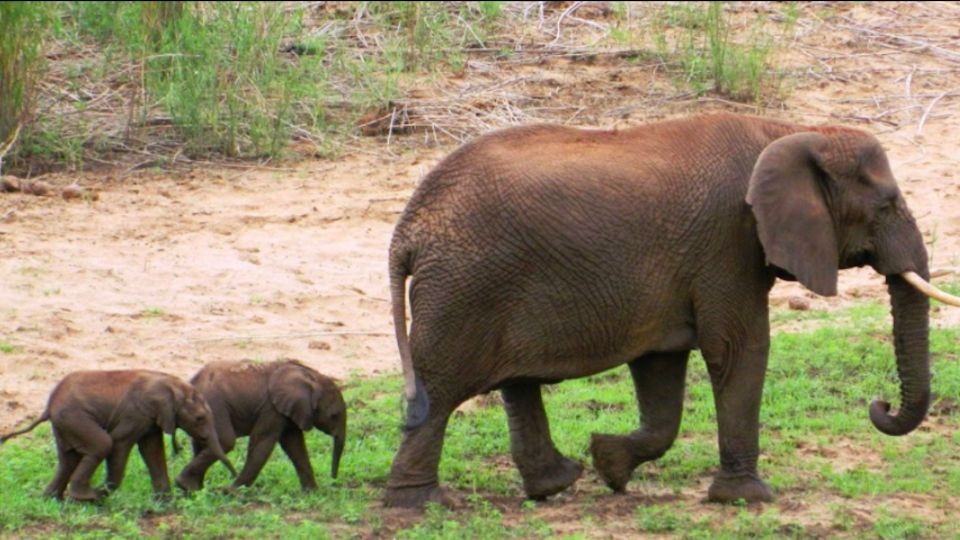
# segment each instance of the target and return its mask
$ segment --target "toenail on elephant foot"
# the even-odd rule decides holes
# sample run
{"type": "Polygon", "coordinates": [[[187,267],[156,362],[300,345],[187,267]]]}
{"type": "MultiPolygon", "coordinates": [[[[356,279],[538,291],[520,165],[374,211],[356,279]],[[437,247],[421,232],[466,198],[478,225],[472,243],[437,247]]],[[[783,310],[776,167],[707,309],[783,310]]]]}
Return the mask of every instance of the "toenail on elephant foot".
{"type": "Polygon", "coordinates": [[[636,466],[635,461],[630,451],[629,441],[627,437],[593,433],[590,448],[594,467],[600,477],[610,489],[618,493],[624,492],[627,484],[636,466]]]}
{"type": "Polygon", "coordinates": [[[542,500],[566,489],[580,477],[583,471],[583,465],[576,461],[565,457],[561,457],[552,466],[543,468],[536,474],[523,475],[524,490],[529,499],[542,500]]]}
{"type": "Polygon", "coordinates": [[[436,484],[426,486],[398,488],[388,488],[384,498],[384,506],[395,508],[422,508],[428,503],[438,504],[450,509],[455,509],[462,505],[460,499],[447,490],[440,487],[436,484]]]}
{"type": "Polygon", "coordinates": [[[709,502],[729,503],[744,500],[749,503],[756,502],[771,502],[774,498],[773,493],[770,487],[755,474],[745,474],[731,475],[719,473],[708,490],[708,498],[709,502]]]}

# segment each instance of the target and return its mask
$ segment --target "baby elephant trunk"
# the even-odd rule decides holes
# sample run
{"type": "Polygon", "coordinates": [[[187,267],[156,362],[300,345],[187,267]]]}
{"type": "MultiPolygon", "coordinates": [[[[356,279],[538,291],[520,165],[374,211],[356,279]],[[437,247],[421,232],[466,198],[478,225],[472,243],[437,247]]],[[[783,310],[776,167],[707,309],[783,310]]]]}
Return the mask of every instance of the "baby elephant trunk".
{"type": "Polygon", "coordinates": [[[208,436],[206,442],[207,442],[207,446],[213,455],[220,461],[221,461],[230,472],[233,478],[236,478],[238,474],[235,468],[225,454],[219,442],[219,439],[214,432],[212,436],[208,436]]]}
{"type": "Polygon", "coordinates": [[[333,436],[334,440],[334,445],[331,466],[331,475],[333,478],[337,478],[340,460],[345,446],[345,432],[340,431],[333,436]]]}

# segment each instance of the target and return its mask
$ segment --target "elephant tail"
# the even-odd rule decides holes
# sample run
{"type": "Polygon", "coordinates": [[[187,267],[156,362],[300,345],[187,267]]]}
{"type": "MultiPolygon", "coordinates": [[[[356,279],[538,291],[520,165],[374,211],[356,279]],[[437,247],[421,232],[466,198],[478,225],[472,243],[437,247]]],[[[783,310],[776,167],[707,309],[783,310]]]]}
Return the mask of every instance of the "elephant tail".
{"type": "Polygon", "coordinates": [[[2,444],[11,438],[31,431],[40,424],[50,419],[49,410],[45,410],[43,414],[27,427],[23,429],[4,435],[0,435],[0,444],[2,444]]]}
{"type": "Polygon", "coordinates": [[[399,248],[395,245],[391,247],[389,266],[391,298],[395,333],[401,358],[401,365],[405,383],[404,392],[407,401],[413,401],[416,397],[416,383],[412,360],[412,356],[406,321],[406,279],[411,273],[409,266],[411,254],[407,248],[399,248]]]}
{"type": "Polygon", "coordinates": [[[389,267],[393,316],[396,337],[401,358],[401,365],[405,383],[404,392],[407,404],[405,429],[410,430],[424,423],[429,413],[429,400],[426,392],[414,369],[410,342],[406,322],[406,278],[411,275],[411,261],[413,254],[410,249],[404,246],[398,247],[398,242],[391,246],[389,267]]]}

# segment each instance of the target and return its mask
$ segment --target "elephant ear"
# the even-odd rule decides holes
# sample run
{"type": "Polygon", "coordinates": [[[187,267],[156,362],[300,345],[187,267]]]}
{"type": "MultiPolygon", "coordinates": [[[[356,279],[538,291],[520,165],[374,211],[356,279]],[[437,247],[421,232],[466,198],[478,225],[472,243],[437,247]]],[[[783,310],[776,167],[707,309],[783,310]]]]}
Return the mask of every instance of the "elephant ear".
{"type": "Polygon", "coordinates": [[[172,435],[176,429],[176,414],[186,397],[184,391],[168,376],[161,376],[144,381],[140,384],[135,384],[128,393],[124,400],[133,403],[133,407],[141,414],[149,418],[153,418],[163,432],[172,435]]]}
{"type": "Polygon", "coordinates": [[[289,363],[278,368],[271,374],[268,384],[268,394],[273,405],[280,413],[289,418],[303,431],[308,431],[313,426],[313,393],[316,385],[314,380],[304,369],[293,363],[289,363]]]}
{"type": "Polygon", "coordinates": [[[164,433],[174,435],[177,426],[176,419],[176,414],[186,398],[185,392],[178,385],[170,383],[166,381],[158,381],[156,385],[163,388],[157,390],[157,403],[156,407],[157,415],[157,423],[164,433]]]}
{"type": "Polygon", "coordinates": [[[827,175],[822,166],[822,156],[829,143],[828,139],[819,133],[805,132],[785,136],[769,144],[759,156],[751,176],[746,201],[751,207],[757,223],[759,238],[764,250],[767,263],[788,271],[809,289],[821,295],[832,296],[836,294],[839,257],[833,222],[820,183],[827,175]]]}

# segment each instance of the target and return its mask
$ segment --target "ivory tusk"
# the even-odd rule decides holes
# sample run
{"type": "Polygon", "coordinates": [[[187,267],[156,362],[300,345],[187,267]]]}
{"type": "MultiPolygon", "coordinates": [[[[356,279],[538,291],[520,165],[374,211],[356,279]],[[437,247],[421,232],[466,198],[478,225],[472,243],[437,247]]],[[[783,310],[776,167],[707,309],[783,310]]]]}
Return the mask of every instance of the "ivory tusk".
{"type": "Polygon", "coordinates": [[[901,274],[904,279],[919,291],[930,297],[946,304],[960,307],[960,298],[952,295],[941,290],[929,283],[913,271],[908,271],[901,274]]]}

